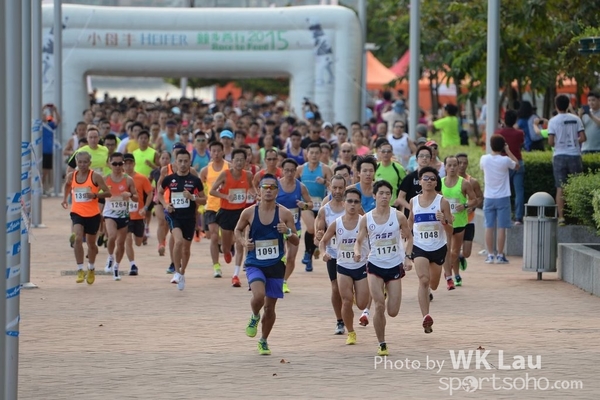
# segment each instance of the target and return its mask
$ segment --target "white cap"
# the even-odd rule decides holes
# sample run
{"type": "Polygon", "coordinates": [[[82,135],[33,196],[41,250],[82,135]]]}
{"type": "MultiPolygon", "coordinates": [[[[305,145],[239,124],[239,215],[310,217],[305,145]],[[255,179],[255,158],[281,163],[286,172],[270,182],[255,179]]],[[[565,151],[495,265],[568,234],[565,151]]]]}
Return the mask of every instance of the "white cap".
{"type": "Polygon", "coordinates": [[[333,128],[333,125],[329,122],[324,122],[322,126],[322,129],[331,128],[333,128]]]}

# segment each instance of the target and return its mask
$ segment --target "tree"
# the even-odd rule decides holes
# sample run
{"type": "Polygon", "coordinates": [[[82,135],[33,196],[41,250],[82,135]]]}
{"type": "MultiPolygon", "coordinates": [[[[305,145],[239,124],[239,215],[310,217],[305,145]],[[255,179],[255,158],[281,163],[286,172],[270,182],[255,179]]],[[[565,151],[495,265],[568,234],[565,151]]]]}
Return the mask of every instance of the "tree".
{"type": "MultiPolygon", "coordinates": [[[[246,91],[268,95],[283,95],[287,96],[289,93],[289,79],[285,78],[263,79],[259,78],[253,79],[217,79],[195,78],[188,78],[188,87],[195,89],[216,85],[222,87],[226,86],[231,81],[244,91],[246,91]]],[[[181,87],[181,78],[166,78],[165,81],[179,88],[181,87]]]]}

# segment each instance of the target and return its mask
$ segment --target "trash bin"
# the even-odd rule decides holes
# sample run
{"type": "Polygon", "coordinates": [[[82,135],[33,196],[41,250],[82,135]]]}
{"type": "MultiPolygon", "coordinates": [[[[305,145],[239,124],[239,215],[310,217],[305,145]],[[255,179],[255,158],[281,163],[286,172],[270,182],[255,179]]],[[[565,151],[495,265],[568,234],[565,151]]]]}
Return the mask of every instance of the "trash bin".
{"type": "Polygon", "coordinates": [[[523,256],[523,271],[538,272],[537,280],[542,280],[542,272],[556,272],[557,250],[557,207],[554,200],[550,194],[543,192],[537,192],[530,197],[528,202],[525,206],[523,256]]]}

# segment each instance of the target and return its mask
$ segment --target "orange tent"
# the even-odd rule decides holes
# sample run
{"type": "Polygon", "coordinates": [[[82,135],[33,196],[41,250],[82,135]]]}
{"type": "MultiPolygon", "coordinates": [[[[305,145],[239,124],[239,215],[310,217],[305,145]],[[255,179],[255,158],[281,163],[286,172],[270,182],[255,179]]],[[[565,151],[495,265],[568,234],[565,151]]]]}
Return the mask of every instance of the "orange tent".
{"type": "Polygon", "coordinates": [[[403,76],[407,74],[410,62],[410,52],[406,51],[402,57],[391,67],[389,69],[399,77],[403,76]]]}
{"type": "Polygon", "coordinates": [[[392,81],[398,78],[397,76],[386,67],[368,50],[366,56],[367,65],[366,72],[367,70],[366,78],[366,82],[367,90],[381,90],[386,86],[392,81]]]}

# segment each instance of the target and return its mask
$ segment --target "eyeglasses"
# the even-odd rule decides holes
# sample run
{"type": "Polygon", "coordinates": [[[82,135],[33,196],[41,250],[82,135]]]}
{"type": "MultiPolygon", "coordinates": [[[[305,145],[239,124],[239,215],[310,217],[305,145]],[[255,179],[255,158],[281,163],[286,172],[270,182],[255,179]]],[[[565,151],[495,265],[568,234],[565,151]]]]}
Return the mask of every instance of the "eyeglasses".
{"type": "Polygon", "coordinates": [[[379,151],[383,154],[387,154],[392,153],[392,150],[381,150],[379,151]]]}
{"type": "Polygon", "coordinates": [[[403,125],[397,125],[393,128],[398,128],[403,129],[406,127],[403,125]]]}
{"type": "Polygon", "coordinates": [[[206,139],[196,139],[196,142],[206,142],[206,139]]]}
{"type": "Polygon", "coordinates": [[[235,158],[231,161],[234,162],[239,162],[237,163],[245,162],[246,160],[246,158],[235,158]]]}
{"type": "Polygon", "coordinates": [[[433,182],[437,181],[437,178],[433,176],[422,176],[423,177],[421,179],[425,182],[429,182],[429,181],[433,182]]]}
{"type": "Polygon", "coordinates": [[[274,184],[263,184],[259,186],[262,189],[269,190],[276,190],[278,187],[278,185],[274,184]]]}
{"type": "Polygon", "coordinates": [[[418,158],[425,159],[431,159],[431,156],[429,155],[422,155],[424,154],[420,155],[419,154],[418,158]]]}
{"type": "Polygon", "coordinates": [[[359,204],[361,201],[360,200],[352,199],[346,199],[346,202],[349,204],[359,204]]]}
{"type": "Polygon", "coordinates": [[[340,152],[345,153],[351,153],[351,150],[343,150],[340,152]]]}
{"type": "Polygon", "coordinates": [[[111,165],[114,166],[123,166],[124,164],[124,162],[112,162],[111,165]]]}

